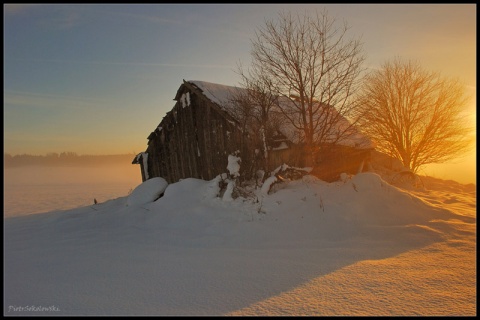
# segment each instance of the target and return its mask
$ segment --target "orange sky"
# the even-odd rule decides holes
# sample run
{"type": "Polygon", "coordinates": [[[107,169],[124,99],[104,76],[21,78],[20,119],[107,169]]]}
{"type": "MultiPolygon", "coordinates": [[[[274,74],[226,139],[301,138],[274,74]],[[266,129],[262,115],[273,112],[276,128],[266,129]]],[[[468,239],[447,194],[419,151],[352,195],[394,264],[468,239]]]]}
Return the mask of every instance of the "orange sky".
{"type": "MultiPolygon", "coordinates": [[[[265,19],[274,19],[282,9],[302,13],[325,8],[340,22],[344,20],[351,26],[350,35],[363,38],[367,67],[377,68],[385,61],[397,56],[418,61],[426,69],[440,72],[445,76],[458,77],[465,82],[473,96],[473,101],[466,111],[472,114],[472,121],[476,128],[476,4],[423,4],[403,5],[399,4],[295,5],[158,5],[4,5],[4,151],[13,154],[45,154],[49,152],[71,151],[80,154],[121,154],[145,151],[148,134],[159,124],[166,112],[173,107],[175,94],[183,79],[200,80],[228,85],[238,85],[239,79],[234,71],[238,62],[248,63],[250,56],[250,43],[256,28],[263,26],[265,19]]],[[[436,166],[429,169],[432,175],[469,182],[476,182],[475,148],[462,162],[442,167],[436,166]]]]}

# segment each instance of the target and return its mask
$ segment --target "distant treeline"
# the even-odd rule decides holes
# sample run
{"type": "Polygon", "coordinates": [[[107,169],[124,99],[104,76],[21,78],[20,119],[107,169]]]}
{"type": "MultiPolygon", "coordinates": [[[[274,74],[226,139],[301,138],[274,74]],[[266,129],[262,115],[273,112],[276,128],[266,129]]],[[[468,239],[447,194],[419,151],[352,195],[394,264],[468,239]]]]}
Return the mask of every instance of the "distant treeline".
{"type": "Polygon", "coordinates": [[[64,152],[60,153],[49,153],[45,155],[31,155],[27,154],[15,155],[11,155],[7,153],[4,154],[4,165],[6,168],[30,165],[53,166],[93,166],[116,165],[123,164],[127,165],[131,164],[135,154],[105,155],[79,155],[74,152],[64,152]]]}

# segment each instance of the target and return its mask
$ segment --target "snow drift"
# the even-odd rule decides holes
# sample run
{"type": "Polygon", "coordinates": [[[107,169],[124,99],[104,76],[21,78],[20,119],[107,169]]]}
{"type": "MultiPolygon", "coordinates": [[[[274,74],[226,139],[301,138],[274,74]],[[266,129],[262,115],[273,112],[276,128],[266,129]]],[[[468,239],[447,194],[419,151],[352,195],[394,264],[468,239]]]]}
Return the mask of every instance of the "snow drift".
{"type": "Polygon", "coordinates": [[[141,205],[149,203],[154,201],[161,197],[168,185],[167,181],[160,177],[156,177],[145,181],[135,188],[132,192],[127,199],[127,205],[130,206],[141,205]]]}
{"type": "Polygon", "coordinates": [[[10,315],[350,315],[474,315],[476,311],[475,282],[475,214],[461,214],[439,207],[390,185],[374,173],[363,173],[334,183],[327,183],[308,175],[299,180],[281,184],[277,191],[268,195],[258,189],[255,199],[238,198],[225,202],[218,195],[219,176],[210,182],[191,178],[166,186],[161,180],[141,185],[129,196],[73,210],[5,219],[5,264],[4,313],[10,315]],[[55,311],[25,311],[24,306],[55,306],[55,311]],[[165,195],[153,202],[163,189],[165,195]]]}

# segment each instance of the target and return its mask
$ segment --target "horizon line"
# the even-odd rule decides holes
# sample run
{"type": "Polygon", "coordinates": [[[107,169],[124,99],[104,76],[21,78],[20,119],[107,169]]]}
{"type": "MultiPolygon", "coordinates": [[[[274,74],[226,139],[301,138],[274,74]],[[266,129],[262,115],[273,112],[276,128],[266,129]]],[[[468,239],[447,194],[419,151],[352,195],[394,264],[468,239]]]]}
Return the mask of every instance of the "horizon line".
{"type": "Polygon", "coordinates": [[[72,151],[63,151],[61,152],[47,152],[43,154],[25,153],[19,153],[15,154],[8,152],[4,152],[4,156],[9,155],[13,157],[18,156],[47,156],[51,154],[55,154],[59,155],[64,153],[69,154],[75,154],[75,156],[119,156],[132,155],[136,155],[140,152],[119,153],[105,154],[87,154],[89,153],[80,154],[76,152],[72,151]]]}

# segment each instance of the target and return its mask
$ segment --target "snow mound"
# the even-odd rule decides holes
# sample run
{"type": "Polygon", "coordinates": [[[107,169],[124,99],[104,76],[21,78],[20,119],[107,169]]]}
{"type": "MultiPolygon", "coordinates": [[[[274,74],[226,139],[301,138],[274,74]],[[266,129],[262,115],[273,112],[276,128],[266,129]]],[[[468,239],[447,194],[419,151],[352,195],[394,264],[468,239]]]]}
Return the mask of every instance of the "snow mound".
{"type": "Polygon", "coordinates": [[[184,200],[196,190],[203,189],[206,184],[209,183],[204,180],[193,178],[187,178],[179,181],[179,182],[171,184],[167,190],[165,190],[164,198],[173,198],[184,199],[184,200]]]}
{"type": "Polygon", "coordinates": [[[167,181],[160,177],[157,177],[147,180],[135,188],[132,192],[128,197],[127,202],[127,206],[141,205],[152,202],[158,199],[165,191],[168,185],[167,181]]]}
{"type": "Polygon", "coordinates": [[[272,185],[278,180],[276,177],[277,176],[272,176],[268,178],[267,178],[265,182],[263,184],[261,190],[262,194],[268,194],[272,185]]]}
{"type": "Polygon", "coordinates": [[[241,158],[234,155],[229,155],[228,158],[228,164],[227,169],[229,172],[231,176],[235,178],[240,176],[239,169],[240,171],[240,166],[241,158]]]}
{"type": "Polygon", "coordinates": [[[211,199],[215,198],[219,196],[221,190],[220,186],[220,182],[225,178],[226,179],[226,174],[224,174],[225,176],[224,178],[222,175],[217,175],[213,180],[209,181],[205,191],[204,194],[205,197],[211,199]]]}
{"type": "Polygon", "coordinates": [[[235,187],[235,181],[233,180],[229,180],[227,186],[227,187],[224,194],[222,198],[223,201],[232,201],[234,200],[232,196],[233,191],[235,187]]]}
{"type": "Polygon", "coordinates": [[[351,182],[355,187],[356,191],[380,191],[385,188],[387,184],[378,174],[369,172],[358,174],[352,177],[351,182]]]}

